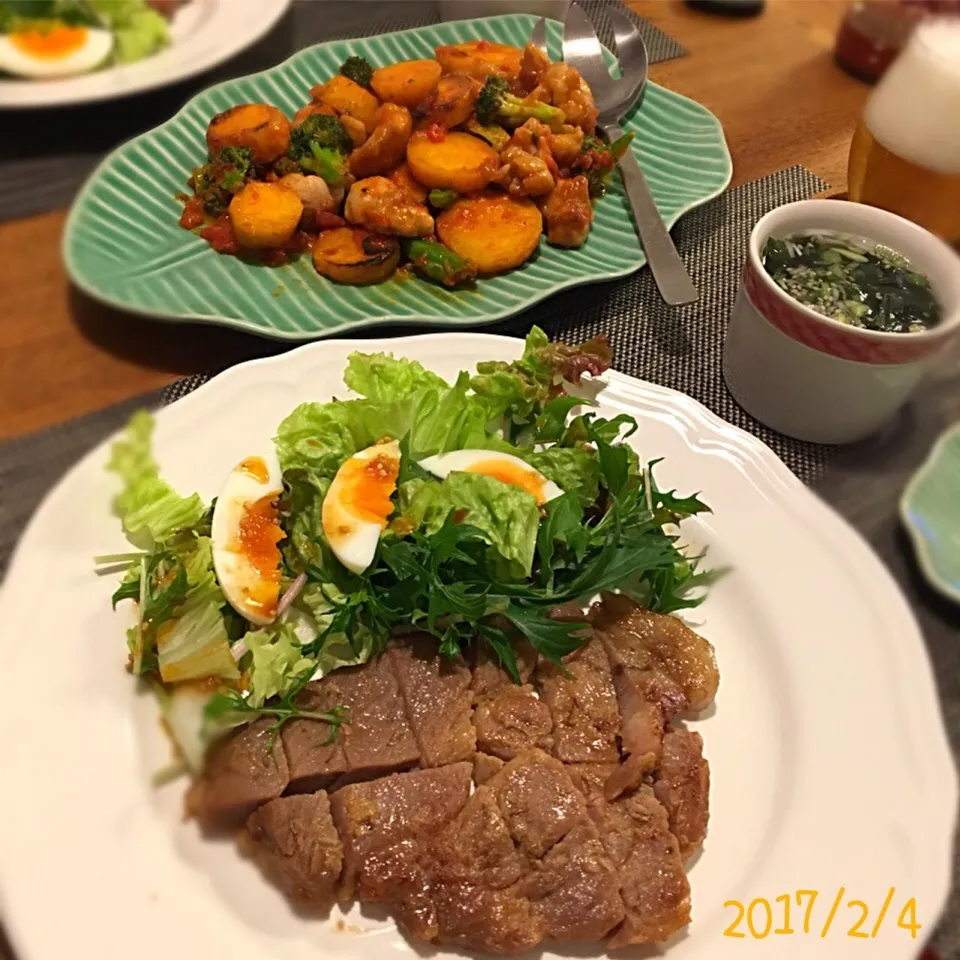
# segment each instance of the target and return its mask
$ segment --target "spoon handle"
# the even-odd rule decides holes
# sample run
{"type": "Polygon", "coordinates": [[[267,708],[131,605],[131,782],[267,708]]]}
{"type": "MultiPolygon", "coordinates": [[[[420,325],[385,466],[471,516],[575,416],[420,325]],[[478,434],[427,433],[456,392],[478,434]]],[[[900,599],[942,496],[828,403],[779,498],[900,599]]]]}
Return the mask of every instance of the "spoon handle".
{"type": "MultiPolygon", "coordinates": [[[[653,276],[662,297],[667,304],[677,306],[697,301],[699,295],[675,247],[668,231],[660,216],[643,173],[632,150],[628,149],[620,161],[619,166],[625,189],[632,209],[637,231],[653,276]]],[[[611,143],[623,135],[623,130],[616,124],[605,124],[604,129],[611,143]]]]}

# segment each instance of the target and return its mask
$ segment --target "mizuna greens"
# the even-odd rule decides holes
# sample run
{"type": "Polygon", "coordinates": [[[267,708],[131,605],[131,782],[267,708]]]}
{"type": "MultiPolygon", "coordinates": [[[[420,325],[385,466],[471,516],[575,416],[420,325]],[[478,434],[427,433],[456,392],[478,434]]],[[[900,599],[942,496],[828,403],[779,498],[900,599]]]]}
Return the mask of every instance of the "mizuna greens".
{"type": "MultiPolygon", "coordinates": [[[[602,335],[576,347],[552,342],[534,327],[519,360],[482,362],[451,385],[415,361],[379,354],[352,353],[343,378],[360,399],[302,403],[279,424],[275,444],[284,478],[279,510],[282,528],[282,591],[294,586],[275,623],[256,630],[229,607],[212,572],[209,510],[196,495],[181,498],[160,476],[150,451],[151,416],[137,413],[114,448],[108,468],[124,482],[114,504],[127,532],[143,551],[98,559],[129,564],[113,601],[135,600],[139,616],[128,637],[130,671],[173,692],[183,681],[215,678],[220,690],[206,704],[207,734],[266,715],[280,723],[299,712],[295,695],[311,677],[376,656],[396,631],[418,629],[434,636],[439,656],[468,655],[471,644],[486,644],[519,683],[514,646],[523,637],[547,659],[558,661],[585,641],[582,625],[550,619],[552,607],[570,601],[586,602],[601,590],[621,590],[656,611],[667,613],[698,604],[710,576],[679,549],[673,524],[709,509],[699,498],[661,489],[653,478],[656,461],[643,465],[626,439],[637,430],[636,420],[624,414],[608,420],[591,411],[589,402],[567,394],[567,386],[608,369],[612,353],[602,335]],[[394,509],[371,566],[358,576],[333,557],[320,525],[323,500],[340,466],[354,454],[387,437],[400,441],[401,458],[394,509]],[[467,449],[497,450],[523,459],[565,492],[540,506],[529,492],[480,473],[454,472],[440,480],[417,465],[426,456],[467,449]]],[[[335,713],[323,716],[335,726],[348,718],[335,713]]]]}

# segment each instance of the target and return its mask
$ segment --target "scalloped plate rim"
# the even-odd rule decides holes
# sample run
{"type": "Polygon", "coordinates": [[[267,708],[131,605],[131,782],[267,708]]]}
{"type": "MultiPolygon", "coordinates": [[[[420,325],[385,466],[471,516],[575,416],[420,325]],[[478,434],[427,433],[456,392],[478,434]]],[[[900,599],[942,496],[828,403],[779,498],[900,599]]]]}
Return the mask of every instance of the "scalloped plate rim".
{"type": "Polygon", "coordinates": [[[939,459],[948,443],[955,438],[960,438],[960,421],[941,433],[933,445],[922,463],[911,476],[899,500],[899,510],[901,521],[908,534],[913,545],[918,564],[928,584],[953,602],[960,603],[960,587],[943,578],[936,566],[929,541],[910,517],[911,507],[920,485],[926,477],[938,469],[939,459]]]}
{"type": "MultiPolygon", "coordinates": [[[[78,220],[83,214],[88,195],[104,170],[121,153],[175,123],[197,98],[229,87],[239,81],[270,75],[319,47],[344,40],[331,40],[305,47],[279,63],[264,70],[223,81],[194,94],[167,120],[119,145],[100,161],[85,181],[69,210],[61,243],[62,258],[70,280],[87,296],[121,311],[170,323],[192,323],[227,327],[273,340],[293,342],[324,338],[361,329],[372,329],[394,324],[421,324],[427,326],[448,326],[450,319],[440,316],[412,318],[408,315],[389,315],[343,322],[330,330],[307,331],[267,329],[247,319],[214,314],[171,313],[137,303],[131,303],[111,293],[102,292],[73,261],[72,238],[78,220]]],[[[647,264],[645,253],[641,250],[639,262],[630,264],[621,269],[600,270],[588,279],[576,277],[556,282],[522,301],[477,317],[458,317],[457,326],[464,328],[481,327],[518,314],[544,300],[572,287],[608,281],[628,276],[647,264]]],[[[721,195],[729,187],[733,172],[733,162],[721,122],[712,111],[694,99],[650,81],[648,85],[663,90],[672,97],[692,104],[702,111],[704,120],[714,126],[726,160],[723,183],[708,194],[685,204],[663,221],[670,230],[684,215],[721,195]]],[[[466,19],[458,22],[479,23],[489,20],[528,20],[531,27],[539,18],[529,14],[518,13],[466,19]]],[[[375,35],[379,38],[415,32],[426,28],[417,27],[375,35]]],[[[548,23],[561,24],[548,18],[548,23]]]]}

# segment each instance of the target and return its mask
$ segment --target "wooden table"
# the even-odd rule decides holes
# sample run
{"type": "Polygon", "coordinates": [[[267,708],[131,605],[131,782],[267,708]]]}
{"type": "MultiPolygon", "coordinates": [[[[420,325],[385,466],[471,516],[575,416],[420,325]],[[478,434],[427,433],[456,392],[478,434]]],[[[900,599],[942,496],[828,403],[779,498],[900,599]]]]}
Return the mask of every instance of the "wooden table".
{"type": "MultiPolygon", "coordinates": [[[[98,305],[71,289],[61,262],[59,242],[65,219],[63,210],[0,225],[0,439],[11,437],[103,407],[164,384],[186,373],[202,371],[287,348],[283,345],[216,328],[171,326],[132,317],[98,305]]],[[[690,56],[652,66],[653,80],[702,102],[722,120],[734,162],[734,185],[800,162],[840,191],[845,188],[846,155],[851,132],[869,89],[834,66],[831,45],[845,5],[817,0],[770,0],[762,17],[744,21],[694,12],[678,0],[631,0],[630,6],[688,47],[690,56]]]]}

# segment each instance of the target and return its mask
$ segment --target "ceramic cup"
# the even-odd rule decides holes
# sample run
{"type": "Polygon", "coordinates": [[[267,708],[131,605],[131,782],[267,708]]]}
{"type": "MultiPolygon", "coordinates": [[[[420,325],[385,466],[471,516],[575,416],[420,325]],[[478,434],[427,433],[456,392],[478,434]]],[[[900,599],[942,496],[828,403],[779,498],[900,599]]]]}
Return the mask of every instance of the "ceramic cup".
{"type": "Polygon", "coordinates": [[[571,0],[439,0],[440,17],[445,21],[477,18],[502,14],[527,13],[552,19],[563,21],[571,0]]]}
{"type": "Polygon", "coordinates": [[[848,443],[862,438],[881,428],[907,400],[933,358],[960,333],[960,258],[950,247],[917,225],[881,209],[841,200],[811,200],[785,204],[762,217],[752,230],[747,258],[724,345],[723,373],[731,394],[748,413],[777,431],[802,440],[824,443],[848,443]],[[761,255],[765,241],[801,231],[837,231],[863,237],[898,251],[930,279],[943,310],[942,322],[931,330],[910,334],[867,331],[824,317],[796,301],[779,288],[762,266],[761,255]]]}

